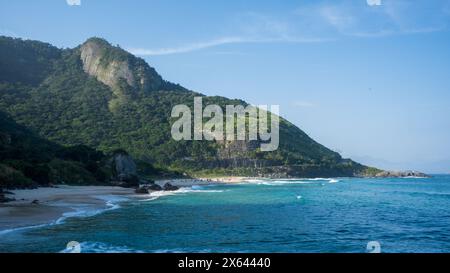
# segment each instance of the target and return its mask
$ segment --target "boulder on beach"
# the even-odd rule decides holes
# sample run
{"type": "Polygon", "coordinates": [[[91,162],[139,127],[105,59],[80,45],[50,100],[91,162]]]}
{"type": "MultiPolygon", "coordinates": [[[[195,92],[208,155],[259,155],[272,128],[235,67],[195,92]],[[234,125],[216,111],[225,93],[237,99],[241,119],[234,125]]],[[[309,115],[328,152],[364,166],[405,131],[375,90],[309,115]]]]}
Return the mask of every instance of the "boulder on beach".
{"type": "Polygon", "coordinates": [[[13,195],[14,193],[8,191],[4,191],[3,188],[0,188],[0,203],[4,203],[14,201],[16,200],[13,198],[9,198],[4,195],[13,195]]]}
{"type": "Polygon", "coordinates": [[[113,180],[117,181],[119,186],[131,188],[135,187],[139,187],[139,178],[138,178],[136,165],[133,159],[129,154],[124,151],[116,151],[112,159],[111,168],[112,166],[113,180]]]}
{"type": "Polygon", "coordinates": [[[14,198],[10,198],[6,197],[3,193],[0,193],[0,203],[5,203],[9,202],[14,201],[16,200],[14,198]]]}
{"type": "Polygon", "coordinates": [[[167,183],[163,186],[163,190],[166,191],[175,191],[179,189],[179,187],[175,186],[170,183],[167,183]]]}
{"type": "Polygon", "coordinates": [[[135,193],[138,194],[149,194],[149,191],[146,187],[142,186],[144,187],[140,187],[135,190],[135,193]]]}
{"type": "Polygon", "coordinates": [[[162,191],[163,189],[160,185],[156,184],[152,183],[154,184],[150,184],[146,186],[148,190],[155,191],[162,191]]]}

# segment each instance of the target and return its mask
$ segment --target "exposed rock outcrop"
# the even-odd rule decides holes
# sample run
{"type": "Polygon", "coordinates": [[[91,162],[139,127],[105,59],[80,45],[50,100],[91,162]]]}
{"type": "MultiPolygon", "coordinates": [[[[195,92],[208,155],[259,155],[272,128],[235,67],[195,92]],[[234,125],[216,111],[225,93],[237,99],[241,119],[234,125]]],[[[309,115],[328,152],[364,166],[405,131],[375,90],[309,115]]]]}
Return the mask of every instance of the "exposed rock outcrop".
{"type": "Polygon", "coordinates": [[[120,82],[125,81],[131,87],[138,90],[147,91],[158,90],[164,84],[164,80],[154,69],[149,66],[142,59],[137,58],[117,47],[112,46],[105,40],[98,38],[91,38],[84,43],[81,47],[80,57],[82,61],[84,71],[106,85],[112,88],[113,92],[121,89],[120,82]]]}
{"type": "Polygon", "coordinates": [[[175,191],[179,189],[179,187],[175,186],[170,183],[167,183],[163,186],[163,190],[166,191],[175,191]]]}
{"type": "Polygon", "coordinates": [[[146,186],[148,190],[155,191],[162,191],[163,189],[160,185],[156,184],[150,184],[146,186]]]}
{"type": "Polygon", "coordinates": [[[430,177],[430,176],[424,173],[419,172],[415,171],[384,171],[375,175],[376,177],[383,178],[390,178],[388,177],[396,178],[413,177],[426,178],[430,177]]]}
{"type": "Polygon", "coordinates": [[[0,203],[5,203],[13,201],[15,201],[15,199],[13,198],[9,198],[4,195],[5,194],[0,194],[0,203]]]}
{"type": "Polygon", "coordinates": [[[147,194],[149,193],[148,189],[144,186],[142,186],[138,188],[135,190],[136,195],[137,194],[147,194]]]}
{"type": "Polygon", "coordinates": [[[100,43],[93,41],[87,41],[81,48],[81,59],[83,63],[83,68],[85,72],[92,76],[96,77],[98,80],[112,88],[114,88],[118,83],[118,79],[125,79],[127,83],[131,86],[135,86],[135,80],[133,75],[127,62],[123,61],[113,60],[109,63],[104,64],[102,61],[103,55],[102,45],[100,43]]]}
{"type": "Polygon", "coordinates": [[[16,200],[13,198],[9,198],[4,195],[8,194],[12,194],[13,193],[3,191],[3,190],[4,189],[0,188],[0,203],[4,203],[14,201],[16,200]]]}
{"type": "Polygon", "coordinates": [[[124,187],[139,187],[139,178],[138,178],[136,165],[134,161],[130,155],[123,151],[120,151],[115,153],[112,159],[111,167],[113,176],[113,181],[117,181],[117,185],[124,187]]]}
{"type": "Polygon", "coordinates": [[[137,188],[135,192],[138,194],[147,194],[152,191],[161,191],[164,189],[159,185],[154,183],[151,183],[143,185],[138,188],[137,188]]]}

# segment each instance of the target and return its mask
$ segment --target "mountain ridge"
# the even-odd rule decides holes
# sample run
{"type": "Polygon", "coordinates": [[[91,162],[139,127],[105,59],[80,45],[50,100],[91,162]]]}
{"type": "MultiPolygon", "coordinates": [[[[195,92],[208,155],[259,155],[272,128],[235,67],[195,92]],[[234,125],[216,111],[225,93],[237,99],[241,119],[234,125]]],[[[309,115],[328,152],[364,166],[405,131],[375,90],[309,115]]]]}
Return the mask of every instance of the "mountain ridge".
{"type": "Polygon", "coordinates": [[[170,135],[170,127],[173,120],[170,115],[170,111],[174,105],[185,104],[192,108],[194,96],[201,96],[206,104],[231,105],[248,105],[245,101],[215,96],[206,96],[165,80],[155,70],[143,60],[99,38],[91,38],[74,49],[58,49],[42,42],[20,40],[0,36],[0,50],[9,53],[0,55],[0,71],[6,71],[12,77],[0,77],[0,106],[22,125],[29,127],[45,138],[62,145],[84,145],[107,152],[117,149],[124,149],[141,160],[170,169],[194,175],[241,175],[275,177],[303,177],[360,176],[373,175],[380,170],[365,166],[348,159],[344,159],[337,153],[316,142],[296,126],[280,117],[280,148],[273,152],[261,152],[250,142],[238,142],[174,141],[170,135]],[[23,63],[13,57],[27,56],[28,63],[33,64],[32,68],[23,68],[23,63]],[[34,68],[44,72],[34,77],[26,73],[34,68]]]}

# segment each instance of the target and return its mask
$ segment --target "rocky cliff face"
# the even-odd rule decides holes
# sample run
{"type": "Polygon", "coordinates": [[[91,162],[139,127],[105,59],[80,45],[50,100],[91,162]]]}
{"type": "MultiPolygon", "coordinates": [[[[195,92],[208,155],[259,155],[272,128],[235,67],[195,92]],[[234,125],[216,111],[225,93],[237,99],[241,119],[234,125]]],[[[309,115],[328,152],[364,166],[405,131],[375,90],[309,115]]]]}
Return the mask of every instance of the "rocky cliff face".
{"type": "Polygon", "coordinates": [[[159,74],[152,68],[146,64],[144,60],[138,58],[117,47],[113,47],[107,42],[98,38],[91,38],[84,43],[80,48],[80,57],[83,64],[84,71],[109,87],[119,96],[124,88],[121,84],[123,82],[136,91],[141,91],[146,92],[156,90],[163,88],[165,83],[159,74]]]}
{"type": "Polygon", "coordinates": [[[100,44],[94,41],[89,41],[82,45],[81,50],[81,59],[83,63],[83,68],[85,72],[92,76],[96,77],[98,80],[112,88],[116,87],[119,79],[123,79],[131,86],[135,86],[135,80],[127,62],[124,61],[120,62],[116,60],[104,65],[101,63],[103,56],[101,46],[100,44]]]}

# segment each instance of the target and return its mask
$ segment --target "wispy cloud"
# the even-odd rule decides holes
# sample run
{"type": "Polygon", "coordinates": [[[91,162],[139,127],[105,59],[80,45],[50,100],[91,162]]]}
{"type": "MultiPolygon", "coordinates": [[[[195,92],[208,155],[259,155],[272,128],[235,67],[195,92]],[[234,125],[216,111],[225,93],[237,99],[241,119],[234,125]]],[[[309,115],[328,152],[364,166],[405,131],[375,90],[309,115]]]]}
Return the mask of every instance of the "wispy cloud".
{"type": "Polygon", "coordinates": [[[199,42],[188,43],[174,47],[152,48],[141,48],[131,47],[127,50],[136,55],[145,56],[153,56],[175,54],[186,53],[230,44],[259,43],[315,43],[331,41],[332,39],[316,35],[312,36],[303,35],[295,31],[290,21],[255,12],[247,12],[235,16],[230,24],[232,25],[230,28],[234,35],[225,35],[215,38],[199,42]]]}
{"type": "Polygon", "coordinates": [[[237,36],[235,37],[224,37],[215,39],[208,41],[188,44],[177,47],[157,48],[153,49],[141,48],[128,48],[128,51],[135,55],[146,56],[153,56],[186,53],[200,50],[229,44],[250,43],[274,43],[278,42],[301,43],[313,43],[329,41],[331,39],[317,38],[286,37],[288,36],[281,37],[259,38],[255,38],[241,37],[237,36]]]}
{"type": "Polygon", "coordinates": [[[427,33],[436,32],[445,30],[449,22],[449,18],[445,13],[446,2],[438,0],[432,3],[428,2],[417,2],[401,0],[391,1],[367,0],[367,5],[354,1],[338,1],[317,3],[300,7],[294,12],[302,19],[302,23],[313,27],[315,31],[326,31],[331,34],[339,36],[351,36],[365,38],[374,38],[395,35],[401,35],[427,33]]]}
{"type": "Polygon", "coordinates": [[[424,3],[420,3],[402,0],[367,0],[353,1],[335,0],[337,1],[315,2],[302,5],[296,9],[277,16],[253,12],[249,12],[237,15],[232,22],[229,31],[218,37],[195,42],[189,42],[176,46],[154,48],[142,47],[128,47],[129,51],[134,54],[144,56],[152,56],[176,54],[192,52],[225,45],[251,43],[312,43],[327,42],[342,39],[346,37],[371,38],[377,38],[395,35],[408,35],[435,32],[445,30],[450,23],[448,13],[450,9],[447,1],[437,0],[431,4],[426,0],[428,6],[424,7],[424,3]]]}
{"type": "Polygon", "coordinates": [[[367,4],[370,6],[380,6],[382,3],[382,1],[380,0],[366,0],[367,4]]]}
{"type": "Polygon", "coordinates": [[[319,15],[320,16],[329,24],[334,27],[340,30],[342,30],[351,26],[354,25],[356,20],[354,16],[346,10],[343,9],[336,5],[325,5],[321,7],[320,7],[318,11],[319,15]]]}
{"type": "Polygon", "coordinates": [[[184,45],[177,47],[172,47],[152,49],[140,48],[129,48],[128,50],[132,53],[136,55],[146,56],[165,55],[190,52],[203,49],[222,45],[236,43],[241,43],[245,41],[239,37],[224,37],[204,42],[201,42],[184,45]]]}
{"type": "Polygon", "coordinates": [[[70,6],[80,6],[81,4],[81,0],[66,0],[66,3],[70,6]]]}

